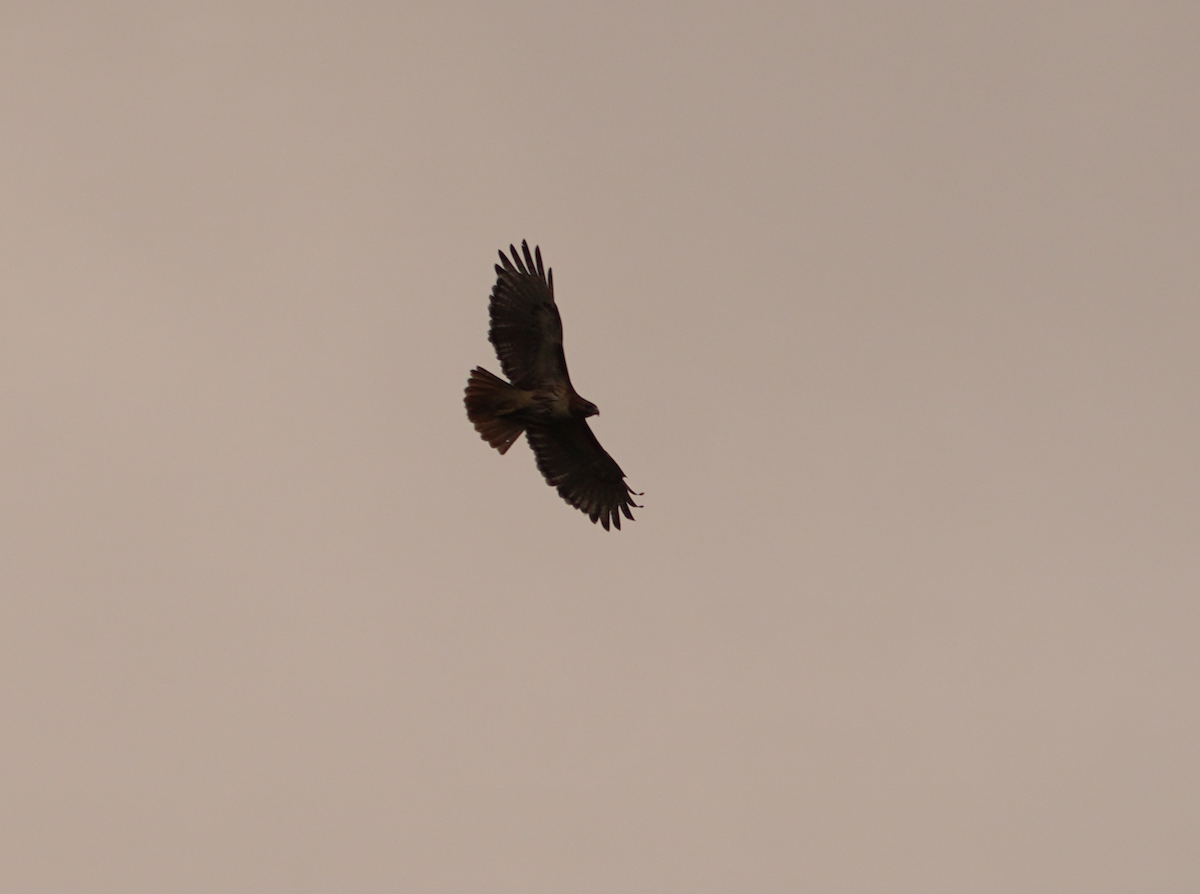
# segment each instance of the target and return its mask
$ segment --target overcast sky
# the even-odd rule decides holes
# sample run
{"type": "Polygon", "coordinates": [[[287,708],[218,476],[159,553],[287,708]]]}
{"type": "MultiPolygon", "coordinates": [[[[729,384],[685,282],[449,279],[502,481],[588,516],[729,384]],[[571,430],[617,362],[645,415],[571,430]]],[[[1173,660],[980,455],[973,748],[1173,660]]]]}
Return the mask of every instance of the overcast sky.
{"type": "Polygon", "coordinates": [[[434,3],[392,2],[9,3],[0,12],[0,888],[15,892],[412,892],[416,894],[1171,893],[1200,890],[1200,53],[1200,6],[1193,2],[434,3]],[[644,497],[636,521],[607,534],[545,486],[523,441],[502,458],[477,437],[461,406],[470,367],[499,368],[485,333],[497,249],[538,243],[554,276],[574,386],[602,409],[592,428],[644,497]]]}

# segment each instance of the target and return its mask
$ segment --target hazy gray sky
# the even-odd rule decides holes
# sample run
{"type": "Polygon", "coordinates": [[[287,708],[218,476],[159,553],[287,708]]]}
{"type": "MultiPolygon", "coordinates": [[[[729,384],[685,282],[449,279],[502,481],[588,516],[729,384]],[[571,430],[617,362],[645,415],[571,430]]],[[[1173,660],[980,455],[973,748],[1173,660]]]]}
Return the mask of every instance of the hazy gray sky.
{"type": "Polygon", "coordinates": [[[0,14],[0,774],[0,887],[15,892],[789,893],[794,892],[1176,892],[1200,890],[1200,400],[1200,6],[1193,2],[1017,3],[5,3],[0,14]],[[544,485],[523,442],[501,458],[467,424],[460,397],[470,367],[498,368],[485,332],[495,250],[527,237],[553,266],[574,385],[603,410],[592,426],[646,503],[623,532],[604,533],[544,485]]]}

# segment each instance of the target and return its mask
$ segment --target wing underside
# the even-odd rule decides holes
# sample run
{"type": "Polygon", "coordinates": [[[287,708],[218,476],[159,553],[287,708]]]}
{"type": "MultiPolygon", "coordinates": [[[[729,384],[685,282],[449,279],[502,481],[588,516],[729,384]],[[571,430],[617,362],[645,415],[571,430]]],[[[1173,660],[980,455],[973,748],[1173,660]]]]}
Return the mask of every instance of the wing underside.
{"type": "Polygon", "coordinates": [[[585,419],[573,419],[553,425],[530,425],[525,434],[535,454],[537,465],[549,485],[555,486],[563,499],[589,516],[593,523],[599,521],[606,530],[612,525],[620,530],[622,513],[632,521],[631,507],[637,507],[631,497],[634,493],[624,480],[624,472],[599,443],[585,419]]]}
{"type": "Polygon", "coordinates": [[[500,251],[501,264],[495,265],[497,280],[492,292],[489,309],[491,325],[488,337],[495,348],[504,373],[515,386],[528,390],[548,390],[557,384],[569,381],[562,343],[562,324],[553,293],[553,276],[544,269],[539,247],[531,254],[527,242],[522,241],[522,256],[510,245],[511,259],[500,251]]]}

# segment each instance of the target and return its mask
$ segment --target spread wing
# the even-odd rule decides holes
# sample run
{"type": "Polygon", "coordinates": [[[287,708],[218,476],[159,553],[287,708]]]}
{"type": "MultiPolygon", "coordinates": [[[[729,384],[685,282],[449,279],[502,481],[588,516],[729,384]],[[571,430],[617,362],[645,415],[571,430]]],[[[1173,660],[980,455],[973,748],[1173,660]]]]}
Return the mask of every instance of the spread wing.
{"type": "Polygon", "coordinates": [[[573,419],[551,425],[530,425],[525,434],[535,454],[537,466],[549,484],[556,487],[564,500],[588,515],[593,523],[599,521],[607,531],[611,522],[619,531],[621,513],[633,521],[630,506],[639,506],[631,500],[632,489],[625,483],[623,471],[600,444],[584,419],[573,419]]]}
{"type": "Polygon", "coordinates": [[[539,246],[532,256],[526,241],[522,241],[523,260],[511,244],[512,261],[501,251],[502,265],[496,265],[497,280],[492,291],[489,310],[491,324],[488,338],[494,345],[504,373],[517,388],[531,391],[548,389],[556,383],[569,382],[563,349],[561,319],[554,300],[552,271],[548,274],[544,269],[539,246]]]}

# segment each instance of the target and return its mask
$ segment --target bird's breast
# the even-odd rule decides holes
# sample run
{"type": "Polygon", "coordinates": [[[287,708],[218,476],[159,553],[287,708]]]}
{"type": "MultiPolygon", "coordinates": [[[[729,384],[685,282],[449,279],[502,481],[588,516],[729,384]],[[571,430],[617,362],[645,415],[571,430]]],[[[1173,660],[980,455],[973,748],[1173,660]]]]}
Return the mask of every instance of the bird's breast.
{"type": "Polygon", "coordinates": [[[551,388],[540,391],[538,395],[538,401],[544,414],[554,418],[569,418],[571,414],[571,391],[567,386],[560,384],[551,388]]]}

